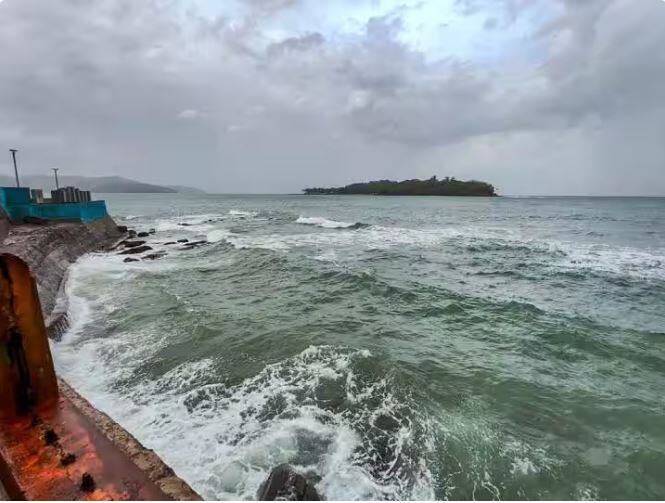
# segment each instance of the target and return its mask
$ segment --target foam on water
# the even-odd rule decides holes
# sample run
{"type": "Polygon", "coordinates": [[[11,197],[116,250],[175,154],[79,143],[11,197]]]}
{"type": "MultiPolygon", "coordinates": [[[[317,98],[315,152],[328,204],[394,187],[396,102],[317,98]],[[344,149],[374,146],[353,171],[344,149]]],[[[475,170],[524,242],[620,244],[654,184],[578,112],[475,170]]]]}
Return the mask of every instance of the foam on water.
{"type": "Polygon", "coordinates": [[[259,213],[252,211],[241,210],[231,209],[228,214],[232,216],[244,218],[247,218],[256,217],[259,213]]]}
{"type": "Polygon", "coordinates": [[[338,228],[349,228],[358,225],[355,223],[341,222],[327,219],[322,217],[306,217],[300,216],[296,221],[296,223],[307,225],[311,225],[320,227],[333,229],[338,228]]]}
{"type": "Polygon", "coordinates": [[[114,309],[113,289],[105,289],[97,296],[92,295],[91,277],[110,282],[125,281],[136,272],[108,256],[93,255],[82,258],[72,269],[65,291],[68,297],[72,323],[62,342],[53,345],[57,370],[97,407],[111,415],[149,447],[154,449],[182,476],[208,498],[251,499],[272,468],[286,461],[318,480],[317,488],[329,499],[404,499],[433,497],[431,478],[425,458],[423,433],[430,420],[418,414],[405,398],[395,396],[396,384],[387,376],[375,382],[357,378],[357,367],[372,356],[369,351],[330,346],[311,346],[291,358],[269,365],[253,377],[237,384],[211,380],[217,362],[212,358],[182,363],[156,380],[137,380],[134,369],[157,352],[166,343],[148,325],[107,337],[90,337],[88,330],[99,325],[105,315],[114,309]],[[370,432],[365,428],[373,424],[379,425],[370,432]]]}
{"type": "MultiPolygon", "coordinates": [[[[135,345],[126,340],[114,343],[106,339],[74,344],[73,334],[54,347],[59,371],[99,407],[124,425],[145,444],[154,449],[181,475],[206,497],[226,499],[253,499],[260,484],[276,465],[287,462],[319,479],[317,487],[329,499],[391,499],[432,498],[431,476],[423,459],[410,459],[418,442],[411,419],[403,417],[404,406],[391,392],[392,383],[386,381],[366,385],[355,381],[353,363],[371,356],[368,352],[313,345],[291,359],[268,366],[254,377],[234,386],[208,380],[214,366],[213,358],[183,363],[154,382],[145,382],[123,393],[113,389],[114,383],[131,376],[123,362],[146,357],[156,349],[138,343],[142,336],[135,334],[135,345]],[[385,439],[367,437],[362,431],[367,422],[376,421],[377,416],[390,417],[403,423],[385,439]],[[352,408],[330,408],[328,400],[320,397],[335,387],[354,404],[352,408]],[[380,407],[369,406],[378,396],[380,407]],[[383,470],[374,468],[377,461],[383,470]],[[121,361],[116,358],[124,351],[121,361]]],[[[84,317],[77,317],[74,334],[85,324],[84,317]]],[[[72,295],[72,307],[79,305],[77,297],[72,295]]]]}

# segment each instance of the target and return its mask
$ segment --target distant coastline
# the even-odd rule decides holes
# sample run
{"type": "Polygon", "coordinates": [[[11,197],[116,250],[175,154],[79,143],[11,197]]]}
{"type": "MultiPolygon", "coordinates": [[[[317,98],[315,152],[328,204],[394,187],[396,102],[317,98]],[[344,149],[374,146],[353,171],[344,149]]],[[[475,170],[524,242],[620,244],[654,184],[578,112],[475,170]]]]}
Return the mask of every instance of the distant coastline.
{"type": "MultiPolygon", "coordinates": [[[[61,174],[59,178],[60,186],[74,186],[84,190],[89,190],[94,193],[200,193],[206,193],[201,190],[193,187],[170,185],[157,185],[142,182],[118,176],[92,177],[73,175],[65,175],[61,174]]],[[[56,188],[54,176],[50,175],[25,175],[20,178],[23,185],[42,189],[47,193],[56,188]]],[[[4,175],[0,175],[0,186],[15,186],[14,178],[4,175]]]]}
{"type": "Polygon", "coordinates": [[[457,180],[453,177],[447,177],[441,180],[434,176],[427,180],[414,179],[401,181],[382,180],[351,184],[343,187],[319,188],[309,188],[303,189],[304,195],[371,195],[404,196],[461,196],[494,197],[498,196],[493,185],[486,182],[474,180],[466,181],[457,180]]]}

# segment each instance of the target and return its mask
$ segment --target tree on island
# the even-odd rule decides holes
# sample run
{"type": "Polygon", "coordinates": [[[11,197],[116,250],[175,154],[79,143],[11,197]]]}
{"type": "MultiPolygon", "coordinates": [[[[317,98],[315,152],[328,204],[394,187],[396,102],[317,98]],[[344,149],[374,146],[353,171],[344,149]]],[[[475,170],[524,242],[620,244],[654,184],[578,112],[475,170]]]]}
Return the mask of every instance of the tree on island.
{"type": "Polygon", "coordinates": [[[387,195],[402,196],[406,195],[433,196],[479,196],[490,197],[497,196],[493,185],[478,180],[463,181],[457,180],[453,177],[446,177],[442,180],[438,180],[436,175],[427,180],[412,179],[399,182],[388,180],[371,181],[366,183],[355,183],[343,187],[321,188],[307,188],[303,190],[306,195],[387,195]]]}

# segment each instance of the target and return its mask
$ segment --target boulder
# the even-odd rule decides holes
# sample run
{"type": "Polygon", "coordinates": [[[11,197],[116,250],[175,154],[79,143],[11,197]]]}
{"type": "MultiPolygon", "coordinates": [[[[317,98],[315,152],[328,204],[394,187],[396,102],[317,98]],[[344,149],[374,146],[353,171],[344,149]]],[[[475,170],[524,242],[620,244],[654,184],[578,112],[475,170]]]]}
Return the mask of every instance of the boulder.
{"type": "Polygon", "coordinates": [[[189,240],[185,238],[181,239],[178,239],[177,242],[180,243],[185,243],[189,242],[189,240]]]}
{"type": "Polygon", "coordinates": [[[207,244],[208,244],[208,241],[206,240],[202,240],[198,241],[195,241],[186,243],[184,247],[184,249],[188,249],[195,248],[202,245],[207,244]]]}
{"type": "Polygon", "coordinates": [[[119,254],[124,255],[133,254],[137,254],[152,250],[152,247],[145,245],[141,245],[143,246],[139,246],[127,249],[119,253],[119,254]]]}
{"type": "Polygon", "coordinates": [[[166,252],[161,251],[143,256],[143,260],[153,260],[161,258],[168,254],[166,252]]]}
{"type": "Polygon", "coordinates": [[[139,262],[139,259],[134,258],[130,257],[128,257],[124,259],[123,262],[127,263],[134,262],[139,262]]]}
{"type": "Polygon", "coordinates": [[[129,238],[133,238],[137,236],[137,232],[135,230],[131,229],[130,229],[126,232],[128,232],[128,236],[129,238]]]}
{"type": "Polygon", "coordinates": [[[282,464],[273,469],[267,480],[260,487],[257,494],[258,501],[320,501],[321,499],[312,483],[308,481],[305,477],[298,473],[289,464],[282,464]]]}
{"type": "Polygon", "coordinates": [[[154,234],[156,233],[156,229],[154,228],[152,228],[148,230],[149,234],[154,234]]]}
{"type": "Polygon", "coordinates": [[[117,230],[123,234],[128,232],[128,227],[123,225],[119,225],[118,227],[117,225],[117,230]]]}
{"type": "Polygon", "coordinates": [[[140,238],[147,237],[149,237],[149,233],[147,232],[139,232],[136,236],[140,238]]]}
{"type": "Polygon", "coordinates": [[[125,240],[120,243],[122,245],[126,247],[127,248],[132,248],[144,245],[147,242],[143,240],[137,240],[133,241],[129,240],[125,240]]]}
{"type": "Polygon", "coordinates": [[[177,243],[174,241],[168,241],[170,242],[165,242],[164,245],[172,245],[177,243]]]}

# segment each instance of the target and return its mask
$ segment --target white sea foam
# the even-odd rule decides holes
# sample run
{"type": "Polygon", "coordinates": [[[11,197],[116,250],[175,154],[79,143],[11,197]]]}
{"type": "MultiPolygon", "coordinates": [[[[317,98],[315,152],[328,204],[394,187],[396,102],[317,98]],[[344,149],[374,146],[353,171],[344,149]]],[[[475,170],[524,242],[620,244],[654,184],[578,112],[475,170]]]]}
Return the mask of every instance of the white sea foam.
{"type": "Polygon", "coordinates": [[[230,230],[226,229],[215,229],[207,233],[207,241],[214,243],[222,241],[226,239],[233,234],[230,230]]]}
{"type": "Polygon", "coordinates": [[[181,231],[204,233],[213,229],[216,222],[224,221],[227,217],[226,215],[216,214],[201,214],[195,215],[176,216],[167,218],[161,218],[156,220],[154,227],[158,232],[181,231]]]}
{"type": "MultiPolygon", "coordinates": [[[[327,346],[311,346],[292,358],[267,366],[256,375],[236,385],[213,381],[215,361],[211,358],[182,363],[155,381],[136,383],[132,373],[137,363],[151,357],[160,347],[159,338],[144,326],[131,333],[117,333],[112,337],[84,338],[86,327],[98,324],[94,314],[100,303],[110,301],[86,295],[83,281],[97,264],[87,262],[76,268],[67,289],[74,321],[69,334],[53,348],[58,371],[98,407],[111,415],[149,447],[154,449],[182,476],[207,498],[226,499],[253,499],[259,486],[274,466],[287,461],[303,472],[316,472],[321,478],[318,488],[329,499],[433,498],[431,477],[423,459],[407,460],[404,447],[415,443],[414,433],[407,421],[389,442],[392,459],[385,470],[372,472],[373,449],[359,433],[378,413],[398,417],[403,406],[391,392],[392,384],[385,379],[374,384],[355,379],[353,371],[354,362],[371,357],[371,353],[327,346]],[[338,411],[325,407],[326,400],[320,401],[318,395],[334,383],[356,405],[352,411],[338,411]],[[121,381],[135,383],[129,387],[116,385],[121,381]],[[379,407],[375,410],[372,404],[379,398],[379,407]],[[390,469],[399,462],[400,470],[390,469]]],[[[105,273],[116,274],[114,266],[101,266],[105,273]]]]}
{"type": "Polygon", "coordinates": [[[328,228],[332,229],[337,228],[348,228],[352,227],[357,224],[353,223],[343,222],[331,220],[321,217],[306,217],[300,216],[296,221],[296,223],[307,225],[312,225],[324,228],[328,228]]]}
{"type": "Polygon", "coordinates": [[[233,209],[229,211],[229,215],[237,217],[246,218],[254,217],[258,215],[258,213],[253,211],[239,210],[233,209]]]}

